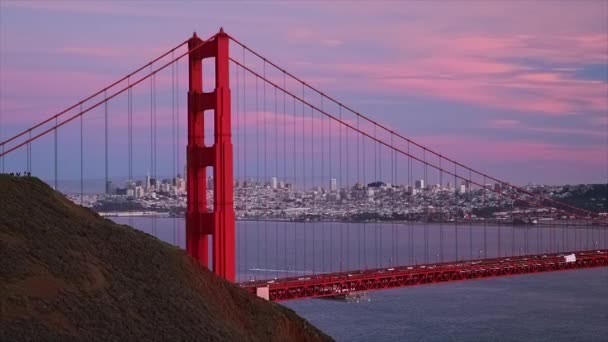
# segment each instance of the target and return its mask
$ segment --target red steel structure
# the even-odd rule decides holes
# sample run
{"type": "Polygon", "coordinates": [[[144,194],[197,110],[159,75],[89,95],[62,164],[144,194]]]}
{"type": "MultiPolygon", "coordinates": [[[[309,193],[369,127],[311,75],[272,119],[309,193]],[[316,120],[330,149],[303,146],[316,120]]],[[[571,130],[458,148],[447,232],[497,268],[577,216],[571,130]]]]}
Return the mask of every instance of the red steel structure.
{"type": "Polygon", "coordinates": [[[209,266],[208,236],[212,236],[212,269],[219,276],[234,282],[235,278],[235,217],[233,203],[233,148],[231,138],[231,118],[229,76],[229,37],[222,30],[208,41],[204,42],[195,35],[188,41],[189,52],[188,132],[187,159],[187,186],[186,247],[188,254],[204,265],[209,266]],[[215,72],[215,89],[211,92],[203,92],[203,74],[202,61],[207,58],[214,58],[215,72]],[[204,141],[205,118],[204,111],[213,110],[214,122],[214,142],[212,146],[205,146],[204,141]],[[213,211],[208,213],[206,196],[207,190],[206,167],[213,167],[213,211]]]}
{"type": "Polygon", "coordinates": [[[240,285],[254,295],[260,289],[265,289],[268,294],[268,299],[272,301],[283,301],[296,299],[344,296],[351,293],[447,282],[485,278],[586,268],[608,266],[608,251],[598,251],[594,252],[576,252],[576,262],[566,262],[563,254],[534,255],[519,257],[488,259],[456,263],[450,263],[379,269],[373,269],[360,272],[345,272],[293,278],[245,283],[240,285]]]}

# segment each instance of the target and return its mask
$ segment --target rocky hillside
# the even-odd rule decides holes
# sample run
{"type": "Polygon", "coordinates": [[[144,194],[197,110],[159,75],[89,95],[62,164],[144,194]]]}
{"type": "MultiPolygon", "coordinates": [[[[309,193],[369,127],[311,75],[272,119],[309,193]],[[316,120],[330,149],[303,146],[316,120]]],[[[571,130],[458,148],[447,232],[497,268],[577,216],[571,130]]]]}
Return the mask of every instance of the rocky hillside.
{"type": "Polygon", "coordinates": [[[288,309],[252,296],[236,286],[218,278],[185,255],[183,251],[144,233],[126,226],[118,225],[74,204],[36,178],[0,175],[0,341],[91,341],[95,340],[136,341],[156,341],[160,340],[183,341],[299,341],[330,340],[330,338],[288,309]]]}

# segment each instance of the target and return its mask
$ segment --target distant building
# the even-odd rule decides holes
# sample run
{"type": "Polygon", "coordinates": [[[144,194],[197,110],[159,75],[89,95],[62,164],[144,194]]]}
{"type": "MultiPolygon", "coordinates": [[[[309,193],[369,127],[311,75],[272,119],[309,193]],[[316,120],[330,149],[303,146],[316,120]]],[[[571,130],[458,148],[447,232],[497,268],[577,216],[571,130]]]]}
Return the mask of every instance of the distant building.
{"type": "Polygon", "coordinates": [[[462,188],[464,185],[464,192],[466,192],[470,190],[470,185],[469,181],[465,180],[462,180],[461,185],[461,193],[463,193],[462,188]]]}
{"type": "Polygon", "coordinates": [[[353,186],[354,190],[363,190],[365,186],[360,182],[358,182],[353,186]]]}
{"type": "Polygon", "coordinates": [[[149,172],[149,170],[148,170],[145,181],[145,185],[144,187],[146,192],[149,191],[150,191],[151,185],[151,180],[149,172]]]}
{"type": "Polygon", "coordinates": [[[134,190],[134,197],[137,199],[139,199],[145,196],[145,191],[143,187],[141,186],[136,186],[136,188],[134,190]]]}
{"type": "Polygon", "coordinates": [[[109,180],[106,182],[105,193],[109,195],[115,193],[115,189],[113,185],[112,181],[109,180]]]}
{"type": "Polygon", "coordinates": [[[415,195],[416,193],[416,189],[410,185],[406,186],[406,193],[410,195],[415,195]]]}
{"type": "Polygon", "coordinates": [[[271,180],[271,188],[273,189],[277,189],[278,187],[278,181],[277,177],[272,177],[271,180]]]}
{"type": "Polygon", "coordinates": [[[424,179],[423,181],[422,179],[420,180],[415,181],[415,185],[416,189],[424,189],[425,185],[424,179]]]}
{"type": "Polygon", "coordinates": [[[337,180],[335,178],[331,178],[333,179],[330,179],[330,191],[333,192],[337,191],[337,180]]]}
{"type": "Polygon", "coordinates": [[[185,180],[181,178],[182,177],[178,174],[176,181],[176,185],[177,189],[181,191],[185,191],[185,180]]]}

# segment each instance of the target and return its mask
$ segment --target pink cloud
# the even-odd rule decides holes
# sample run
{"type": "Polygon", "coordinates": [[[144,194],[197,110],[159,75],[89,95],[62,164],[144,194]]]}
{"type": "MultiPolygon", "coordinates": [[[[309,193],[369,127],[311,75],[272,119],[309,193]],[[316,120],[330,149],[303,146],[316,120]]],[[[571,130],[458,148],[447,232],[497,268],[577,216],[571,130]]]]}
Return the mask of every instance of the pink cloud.
{"type": "Polygon", "coordinates": [[[68,54],[80,56],[95,57],[115,57],[123,55],[120,50],[114,48],[106,47],[90,46],[86,47],[82,46],[68,46],[57,49],[56,52],[64,54],[68,54]]]}
{"type": "Polygon", "coordinates": [[[543,72],[545,73],[530,73],[524,74],[519,76],[519,78],[525,81],[540,82],[554,82],[562,80],[561,74],[555,73],[543,72]]]}
{"type": "Polygon", "coordinates": [[[581,129],[575,127],[571,128],[543,126],[533,126],[527,125],[517,120],[507,119],[497,119],[488,121],[486,128],[503,129],[508,129],[520,131],[529,131],[543,133],[548,133],[568,135],[579,135],[587,137],[592,136],[601,138],[606,136],[606,132],[602,128],[586,129],[581,129]]]}
{"type": "Polygon", "coordinates": [[[521,125],[519,124],[521,123],[517,120],[509,119],[498,119],[494,120],[490,120],[490,127],[497,128],[509,128],[517,126],[521,125]]]}
{"type": "Polygon", "coordinates": [[[400,94],[406,93],[440,98],[503,109],[559,115],[581,114],[587,111],[608,111],[608,101],[605,96],[605,83],[599,81],[570,79],[565,73],[528,71],[528,68],[514,64],[486,62],[485,60],[461,59],[448,60],[431,58],[412,61],[408,63],[375,65],[369,64],[357,64],[325,65],[325,68],[352,75],[356,78],[368,81],[364,83],[354,83],[346,85],[356,89],[373,88],[400,94]]]}
{"type": "Polygon", "coordinates": [[[569,147],[537,142],[515,141],[490,141],[486,139],[467,136],[449,136],[441,135],[439,136],[426,136],[416,137],[414,140],[430,147],[441,151],[448,156],[455,156],[459,159],[463,160],[470,159],[473,155],[475,160],[502,161],[524,162],[529,161],[551,161],[574,162],[589,166],[600,166],[605,165],[605,150],[600,147],[588,148],[569,147]]]}
{"type": "MultiPolygon", "coordinates": [[[[469,6],[459,2],[450,2],[440,13],[430,4],[403,4],[399,6],[381,4],[352,6],[326,5],[327,9],[352,14],[357,25],[363,25],[370,17],[379,18],[390,13],[407,15],[411,20],[398,22],[382,21],[366,26],[364,30],[356,29],[351,24],[339,25],[331,29],[331,37],[352,46],[372,45],[377,51],[367,62],[365,56],[351,55],[341,58],[340,62],[321,65],[314,63],[306,68],[312,72],[320,67],[325,69],[324,75],[335,74],[337,79],[347,74],[360,82],[347,82],[341,86],[366,91],[370,89],[432,97],[502,109],[558,115],[582,114],[589,111],[600,112],[608,110],[605,84],[601,82],[573,79],[572,72],[589,63],[607,63],[606,33],[608,29],[608,3],[562,4],[553,6],[541,3],[521,1],[515,4],[494,2],[469,6]],[[536,66],[526,61],[554,64],[555,68],[536,66]],[[387,58],[383,52],[389,52],[387,58]]],[[[327,32],[321,27],[300,29],[298,39],[303,40],[321,39],[327,32]]]]}

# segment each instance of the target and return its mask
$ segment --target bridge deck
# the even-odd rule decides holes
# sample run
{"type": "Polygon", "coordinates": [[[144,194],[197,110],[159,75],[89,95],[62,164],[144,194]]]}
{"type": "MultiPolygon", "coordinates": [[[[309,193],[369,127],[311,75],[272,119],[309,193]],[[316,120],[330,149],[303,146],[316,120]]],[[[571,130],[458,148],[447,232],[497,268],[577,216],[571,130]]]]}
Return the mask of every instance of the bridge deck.
{"type": "Polygon", "coordinates": [[[268,291],[268,299],[272,301],[280,301],[304,298],[313,298],[337,296],[355,292],[376,290],[436,283],[503,276],[595,267],[608,266],[608,250],[597,250],[552,254],[532,255],[468,261],[377,269],[313,275],[308,276],[257,281],[240,283],[240,286],[254,294],[268,291]],[[576,262],[566,262],[564,255],[576,254],[576,262]]]}

